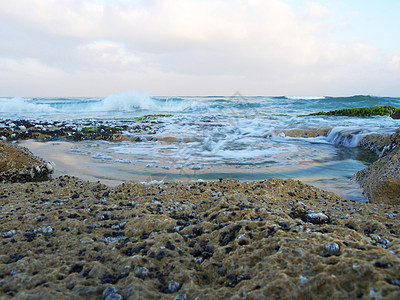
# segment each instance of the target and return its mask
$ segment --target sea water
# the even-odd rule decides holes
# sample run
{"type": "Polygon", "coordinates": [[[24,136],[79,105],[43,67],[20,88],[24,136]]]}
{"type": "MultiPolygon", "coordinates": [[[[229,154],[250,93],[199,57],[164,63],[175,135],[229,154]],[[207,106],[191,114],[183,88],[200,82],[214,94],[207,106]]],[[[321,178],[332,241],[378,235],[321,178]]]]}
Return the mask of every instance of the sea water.
{"type": "Polygon", "coordinates": [[[77,170],[77,174],[95,180],[147,182],[157,180],[163,181],[232,178],[243,180],[260,180],[272,177],[294,178],[334,192],[350,200],[365,201],[357,184],[350,179],[355,173],[369,165],[376,157],[357,147],[363,136],[373,133],[390,134],[399,128],[400,121],[381,116],[362,118],[354,117],[322,116],[302,117],[309,113],[346,108],[386,105],[400,106],[400,98],[365,96],[337,97],[293,97],[245,96],[238,93],[232,96],[156,97],[138,92],[128,92],[101,98],[0,98],[0,122],[9,119],[23,119],[63,121],[78,126],[88,120],[106,121],[116,126],[129,124],[123,134],[132,138],[141,137],[138,141],[109,142],[103,141],[85,141],[72,143],[64,141],[52,142],[46,144],[24,143],[33,150],[53,149],[47,154],[60,165],[71,166],[77,170]],[[136,125],[135,118],[147,114],[167,114],[172,116],[158,118],[151,123],[153,131],[138,133],[133,129],[136,125]],[[285,131],[295,129],[308,130],[329,129],[328,135],[308,138],[286,136],[285,131]]]}

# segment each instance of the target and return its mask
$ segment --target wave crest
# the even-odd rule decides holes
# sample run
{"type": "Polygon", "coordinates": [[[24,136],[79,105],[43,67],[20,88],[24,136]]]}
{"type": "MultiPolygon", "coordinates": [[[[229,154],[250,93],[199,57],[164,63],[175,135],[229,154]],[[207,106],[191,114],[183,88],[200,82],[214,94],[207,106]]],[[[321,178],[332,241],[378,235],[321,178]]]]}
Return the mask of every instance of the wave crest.
{"type": "Polygon", "coordinates": [[[31,99],[27,99],[18,97],[14,98],[1,98],[0,101],[0,112],[6,112],[4,113],[11,112],[52,112],[56,111],[54,108],[47,104],[35,104],[31,102],[30,103],[31,99]]]}
{"type": "Polygon", "coordinates": [[[191,107],[195,105],[194,101],[186,100],[179,98],[169,98],[163,99],[153,98],[144,92],[132,91],[131,92],[127,92],[109,96],[103,99],[100,103],[96,104],[95,110],[96,109],[107,111],[134,111],[139,110],[162,111],[181,111],[191,107]]]}

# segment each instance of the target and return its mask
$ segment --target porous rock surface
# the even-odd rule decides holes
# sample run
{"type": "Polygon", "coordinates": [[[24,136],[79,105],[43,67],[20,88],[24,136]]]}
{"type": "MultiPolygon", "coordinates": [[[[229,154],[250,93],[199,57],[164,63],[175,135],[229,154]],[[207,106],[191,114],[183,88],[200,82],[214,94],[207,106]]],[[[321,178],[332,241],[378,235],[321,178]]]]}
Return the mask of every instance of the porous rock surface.
{"type": "Polygon", "coordinates": [[[9,182],[30,181],[34,181],[48,178],[54,169],[54,165],[46,162],[39,158],[33,156],[31,152],[27,149],[8,142],[0,141],[0,182],[9,182]]]}
{"type": "Polygon", "coordinates": [[[399,205],[359,203],[346,201],[332,194],[294,180],[271,179],[267,181],[241,182],[234,180],[146,185],[135,183],[128,183],[112,188],[99,183],[86,182],[69,176],[64,176],[47,182],[0,184],[0,297],[22,299],[233,299],[239,298],[250,299],[400,299],[400,230],[399,205]]]}
{"type": "Polygon", "coordinates": [[[356,173],[354,179],[358,181],[363,189],[365,194],[371,202],[381,203],[380,202],[396,204],[400,204],[400,131],[388,136],[374,135],[368,135],[361,140],[361,147],[369,150],[379,155],[381,157],[368,167],[356,173]]]}

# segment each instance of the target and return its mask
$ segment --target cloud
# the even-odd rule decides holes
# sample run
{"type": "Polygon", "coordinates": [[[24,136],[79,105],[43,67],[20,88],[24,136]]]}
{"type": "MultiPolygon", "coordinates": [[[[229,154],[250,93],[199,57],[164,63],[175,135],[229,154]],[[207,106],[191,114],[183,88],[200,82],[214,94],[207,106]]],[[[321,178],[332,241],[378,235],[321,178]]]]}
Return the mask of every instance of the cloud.
{"type": "Polygon", "coordinates": [[[388,66],[391,71],[396,71],[394,72],[400,71],[400,56],[394,55],[393,55],[390,60],[388,66]]]}
{"type": "MultiPolygon", "coordinates": [[[[9,30],[0,31],[0,38],[10,42],[5,46],[0,47],[0,61],[6,62],[7,68],[0,69],[6,81],[8,69],[24,78],[24,63],[30,71],[40,73],[42,77],[61,78],[68,86],[68,90],[74,88],[84,94],[93,92],[90,80],[102,83],[102,92],[114,93],[116,87],[126,90],[142,85],[157,93],[174,93],[172,89],[182,90],[178,82],[185,83],[185,93],[198,93],[200,81],[205,92],[223,87],[223,94],[235,91],[239,88],[261,93],[267,81],[269,88],[262,93],[279,94],[303,91],[306,84],[311,91],[310,80],[323,83],[341,84],[356,70],[375,70],[378,59],[382,54],[378,48],[355,39],[340,42],[333,40],[332,35],[336,26],[332,25],[334,13],[316,1],[304,3],[305,12],[298,13],[282,0],[231,0],[163,0],[137,1],[119,0],[114,1],[88,0],[0,0],[0,25],[8,26],[9,30]],[[80,76],[85,85],[76,83],[80,76]]],[[[391,57],[390,64],[392,69],[398,68],[399,62],[391,57]]]]}
{"type": "Polygon", "coordinates": [[[96,69],[124,69],[132,67],[140,63],[141,59],[132,53],[127,50],[124,45],[107,41],[96,41],[90,43],[81,45],[77,47],[77,52],[81,60],[81,64],[85,69],[89,68],[96,69]]]}
{"type": "Polygon", "coordinates": [[[328,18],[332,16],[332,12],[330,12],[328,8],[317,2],[306,2],[305,5],[307,10],[306,13],[306,18],[311,19],[324,19],[328,18]]]}

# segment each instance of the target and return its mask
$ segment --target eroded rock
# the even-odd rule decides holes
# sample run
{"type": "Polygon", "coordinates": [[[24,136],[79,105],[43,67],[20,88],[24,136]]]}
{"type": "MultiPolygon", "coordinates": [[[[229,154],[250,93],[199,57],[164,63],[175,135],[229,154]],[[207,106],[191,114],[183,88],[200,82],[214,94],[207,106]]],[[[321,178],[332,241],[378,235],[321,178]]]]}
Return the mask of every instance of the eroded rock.
{"type": "Polygon", "coordinates": [[[6,183],[7,182],[24,182],[44,180],[49,179],[54,170],[55,166],[53,163],[44,162],[41,158],[36,157],[27,149],[8,142],[0,141],[0,182],[6,183]]]}
{"type": "Polygon", "coordinates": [[[363,189],[365,194],[371,202],[379,203],[400,204],[400,133],[399,131],[389,136],[371,135],[364,138],[361,142],[361,146],[381,156],[380,158],[368,167],[356,173],[353,178],[358,181],[363,189]]]}

